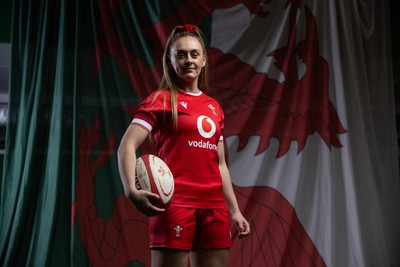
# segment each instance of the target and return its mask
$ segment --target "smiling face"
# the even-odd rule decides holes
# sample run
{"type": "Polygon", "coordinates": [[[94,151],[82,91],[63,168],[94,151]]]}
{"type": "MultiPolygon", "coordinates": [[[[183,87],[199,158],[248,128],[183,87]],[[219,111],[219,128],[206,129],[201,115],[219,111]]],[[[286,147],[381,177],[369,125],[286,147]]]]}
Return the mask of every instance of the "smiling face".
{"type": "Polygon", "coordinates": [[[202,69],[205,65],[206,61],[206,57],[204,53],[203,49],[199,41],[196,37],[189,36],[185,36],[178,39],[171,45],[170,50],[170,62],[172,67],[176,73],[180,81],[180,86],[186,87],[191,85],[197,87],[197,81],[202,69]]]}

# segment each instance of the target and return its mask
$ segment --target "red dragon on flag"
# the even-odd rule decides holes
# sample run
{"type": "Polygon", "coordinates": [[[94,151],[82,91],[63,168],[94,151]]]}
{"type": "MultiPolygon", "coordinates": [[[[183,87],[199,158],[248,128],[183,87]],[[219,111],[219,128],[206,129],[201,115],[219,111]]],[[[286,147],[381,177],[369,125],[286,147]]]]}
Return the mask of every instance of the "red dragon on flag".
{"type": "MultiPolygon", "coordinates": [[[[225,54],[217,48],[208,47],[211,95],[221,103],[226,115],[225,135],[239,137],[239,150],[245,148],[251,136],[259,136],[260,140],[256,154],[261,153],[267,149],[272,138],[279,140],[279,148],[276,156],[281,157],[287,153],[293,140],[298,144],[298,154],[303,150],[310,135],[318,133],[327,146],[342,147],[337,136],[346,132],[328,95],[329,67],[327,62],[319,53],[318,44],[317,23],[311,11],[304,6],[307,24],[305,40],[298,42],[296,20],[302,5],[300,0],[288,0],[285,7],[289,9],[288,44],[272,51],[267,55],[275,59],[275,65],[285,77],[284,81],[278,81],[269,77],[266,73],[257,72],[254,67],[243,62],[233,54],[225,54]],[[307,67],[303,77],[298,76],[296,57],[300,58],[307,67]]],[[[76,187],[76,200],[72,208],[72,227],[77,215],[82,243],[90,261],[93,266],[124,266],[131,262],[137,262],[149,267],[149,251],[147,245],[148,219],[134,210],[122,194],[117,198],[112,216],[108,221],[98,215],[94,202],[96,173],[110,158],[115,152],[115,138],[113,133],[104,144],[101,153],[93,160],[90,154],[99,143],[101,122],[98,118],[95,124],[87,129],[81,128],[78,145],[80,153],[79,172],[76,187]]],[[[234,242],[231,252],[230,266],[325,266],[324,260],[302,226],[293,207],[277,190],[269,187],[251,187],[245,188],[235,187],[237,197],[244,216],[251,222],[252,232],[250,237],[234,242]]],[[[162,73],[161,61],[156,61],[151,68],[129,49],[119,37],[114,21],[116,12],[123,1],[98,1],[99,16],[98,29],[99,37],[93,62],[91,79],[95,79],[97,73],[102,66],[102,58],[105,52],[114,58],[139,97],[143,99],[158,86],[162,73]]],[[[261,17],[269,15],[262,6],[272,1],[219,1],[189,0],[178,8],[175,13],[151,25],[141,27],[144,35],[152,44],[151,51],[154,59],[160,59],[167,36],[171,29],[182,22],[200,25],[206,16],[210,16],[214,10],[226,8],[242,4],[252,13],[261,17]]],[[[124,107],[125,113],[132,114],[135,106],[124,107]]]]}

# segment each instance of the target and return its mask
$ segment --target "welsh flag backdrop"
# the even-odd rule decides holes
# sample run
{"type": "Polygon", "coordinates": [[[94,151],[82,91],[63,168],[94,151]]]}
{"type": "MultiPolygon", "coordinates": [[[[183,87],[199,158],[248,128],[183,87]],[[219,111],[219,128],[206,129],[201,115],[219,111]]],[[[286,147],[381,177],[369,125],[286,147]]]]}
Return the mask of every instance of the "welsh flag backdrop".
{"type": "Polygon", "coordinates": [[[0,266],[150,266],[150,253],[148,249],[148,218],[138,213],[125,199],[117,168],[116,149],[138,103],[158,86],[162,75],[161,59],[167,36],[174,26],[187,23],[198,25],[205,34],[210,70],[211,95],[221,103],[226,116],[225,134],[229,153],[229,164],[236,193],[242,211],[251,224],[252,232],[246,239],[234,241],[228,266],[400,266],[400,192],[394,110],[387,0],[345,0],[325,1],[313,0],[207,1],[203,0],[143,1],[136,0],[38,1],[18,0],[13,2],[12,57],[10,97],[5,159],[0,191],[0,266]]]}

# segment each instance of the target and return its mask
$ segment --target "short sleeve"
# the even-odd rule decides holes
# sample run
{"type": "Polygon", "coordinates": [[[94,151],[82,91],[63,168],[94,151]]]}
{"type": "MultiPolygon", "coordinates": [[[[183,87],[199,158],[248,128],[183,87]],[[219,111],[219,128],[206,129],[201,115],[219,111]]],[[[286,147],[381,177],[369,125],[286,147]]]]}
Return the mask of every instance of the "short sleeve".
{"type": "Polygon", "coordinates": [[[134,114],[133,118],[132,123],[140,125],[146,129],[150,132],[159,125],[160,121],[167,110],[169,105],[167,105],[169,98],[167,91],[163,91],[159,90],[152,93],[140,103],[137,109],[134,114]]]}

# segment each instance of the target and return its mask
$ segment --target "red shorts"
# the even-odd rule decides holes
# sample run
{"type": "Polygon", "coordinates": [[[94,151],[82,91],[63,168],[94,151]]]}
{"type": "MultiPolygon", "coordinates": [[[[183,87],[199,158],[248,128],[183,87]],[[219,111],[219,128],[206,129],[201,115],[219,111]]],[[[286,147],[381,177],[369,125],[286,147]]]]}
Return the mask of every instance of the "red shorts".
{"type": "Polygon", "coordinates": [[[227,208],[215,209],[199,209],[175,207],[168,207],[165,213],[158,216],[150,217],[150,248],[171,248],[185,250],[210,249],[231,248],[232,242],[230,228],[230,216],[227,208]]]}

